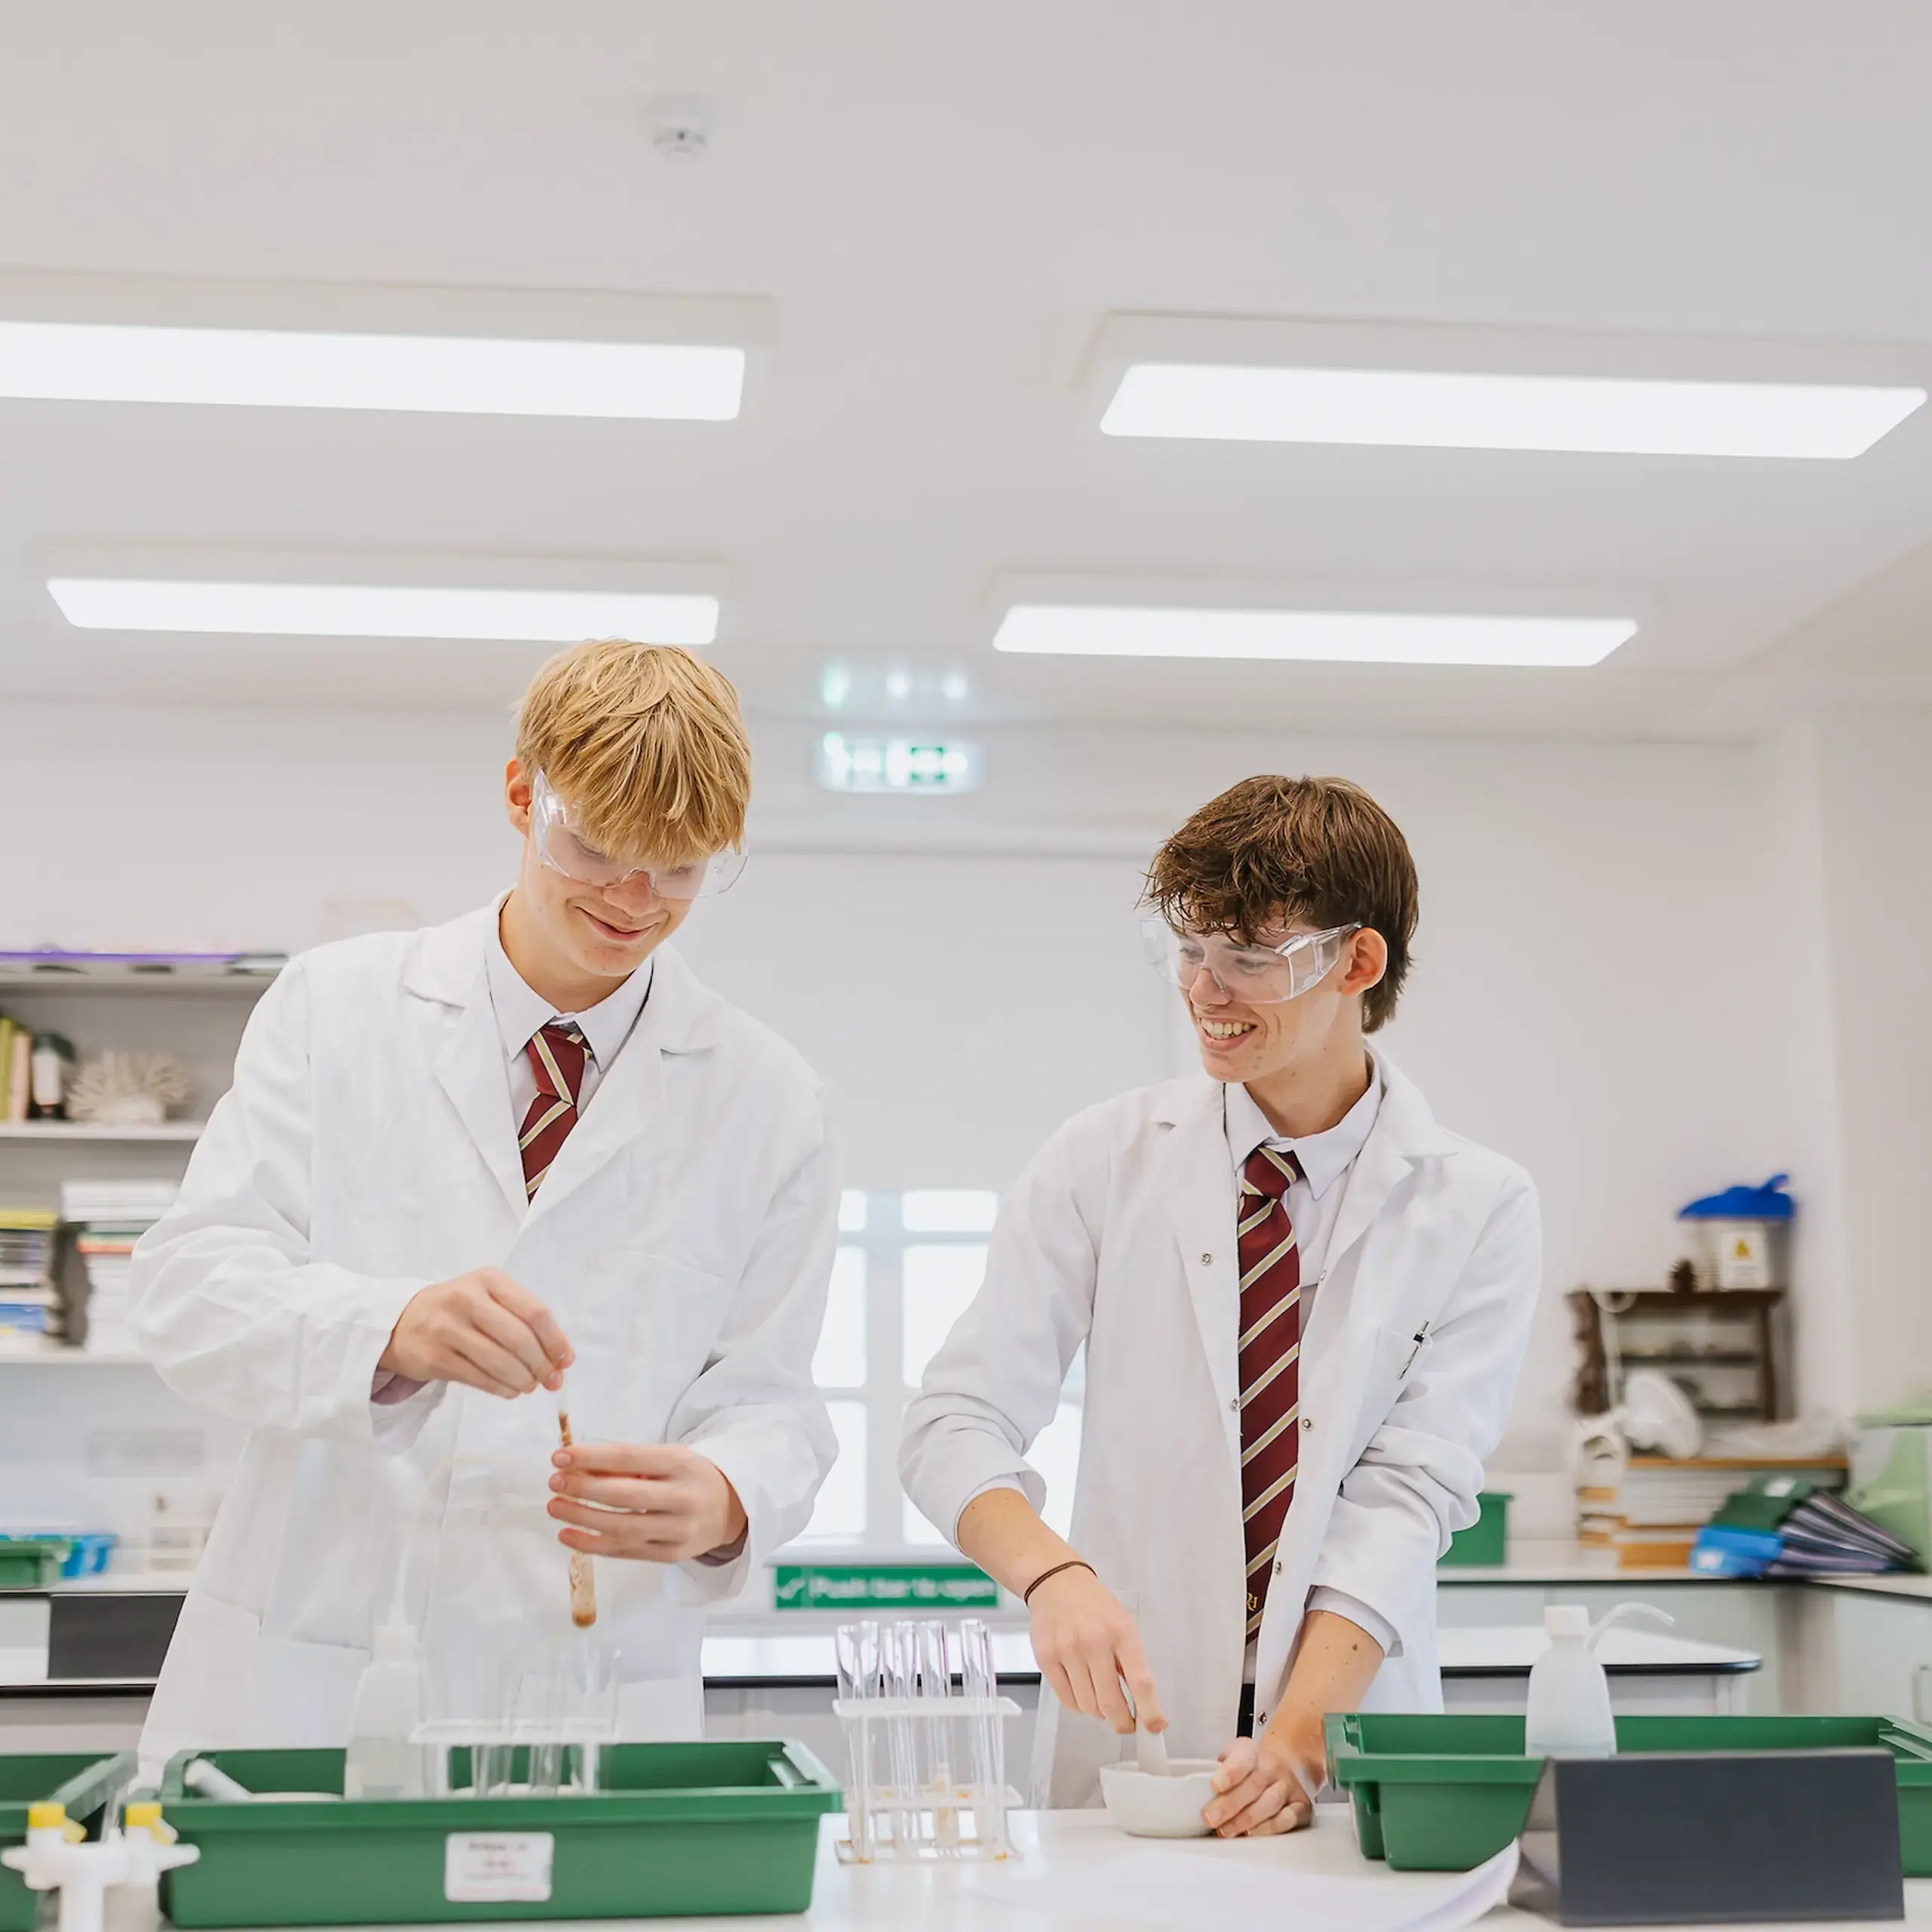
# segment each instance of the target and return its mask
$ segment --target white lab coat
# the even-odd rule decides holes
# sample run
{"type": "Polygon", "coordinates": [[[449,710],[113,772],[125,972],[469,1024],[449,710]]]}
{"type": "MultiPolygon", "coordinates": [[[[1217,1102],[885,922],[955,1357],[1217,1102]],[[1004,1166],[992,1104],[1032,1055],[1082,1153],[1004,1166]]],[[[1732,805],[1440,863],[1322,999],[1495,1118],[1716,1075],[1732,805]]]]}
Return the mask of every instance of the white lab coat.
{"type": "Polygon", "coordinates": [[[490,1715],[506,1670],[542,1669],[569,1631],[565,1552],[543,1512],[557,1404],[543,1392],[510,1402],[441,1383],[392,1407],[371,1404],[371,1379],[397,1317],[420,1287],[482,1265],[500,1267],[550,1306],[577,1352],[568,1390],[577,1438],[686,1443],[715,1461],[734,1484],[749,1518],[743,1551],[724,1564],[598,1562],[598,1643],[620,1654],[619,1724],[633,1738],[700,1734],[701,1606],[734,1593],[774,1549],[802,1531],[836,1444],[811,1374],[835,1236],[836,1192],[821,1088],[789,1047],[700,985],[672,948],[660,948],[648,1004],[531,1203],[526,1205],[503,1054],[484,977],[494,906],[435,930],[352,940],[297,958],[260,1000],[174,1208],[138,1245],[134,1265],[138,1333],[166,1381],[186,1399],[250,1426],[251,1432],[167,1657],[142,1743],[145,1762],[192,1746],[340,1745],[375,1623],[398,1601],[424,1637],[431,1715],[490,1715]]]}
{"type": "MultiPolygon", "coordinates": [[[[1014,1477],[1037,1509],[1045,1494],[1024,1452],[1054,1414],[1064,1375],[1083,1340],[1088,1355],[1070,1540],[1112,1587],[1138,1592],[1140,1622],[1177,1756],[1213,1756],[1232,1737],[1243,1675],[1244,1571],[1237,1398],[1236,1177],[1224,1131],[1222,1086],[1202,1076],[1131,1092],[1076,1115],[1053,1137],[1014,1188],[993,1237],[984,1286],[933,1362],[907,1416],[902,1467],[909,1495],[931,1521],[949,1527],[978,1487],[1014,1477]]],[[[1435,1632],[1434,1567],[1451,1532],[1475,1521],[1483,1462],[1505,1425],[1538,1288],[1541,1250],[1536,1195],[1520,1168],[1439,1128],[1417,1089],[1383,1058],[1385,1092],[1374,1125],[1350,1174],[1303,1342],[1300,1469],[1257,1647],[1257,1729],[1273,1709],[1310,1591],[1331,1587],[1377,1611],[1398,1635],[1364,1705],[1417,1712],[1441,1708],[1435,1632]]],[[[1055,1807],[1094,1802],[1099,1765],[1118,1756],[1120,1741],[1099,1722],[1066,1712],[1044,1691],[1035,1753],[1035,1792],[1055,1807]]]]}

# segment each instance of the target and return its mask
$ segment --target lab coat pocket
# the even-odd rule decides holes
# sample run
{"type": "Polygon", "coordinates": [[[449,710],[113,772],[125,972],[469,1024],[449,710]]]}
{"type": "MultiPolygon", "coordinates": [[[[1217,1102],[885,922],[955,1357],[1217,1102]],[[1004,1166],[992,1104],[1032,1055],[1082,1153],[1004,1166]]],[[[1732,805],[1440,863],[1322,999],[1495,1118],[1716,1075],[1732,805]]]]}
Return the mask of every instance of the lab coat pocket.
{"type": "Polygon", "coordinates": [[[1347,1466],[1352,1468],[1377,1432],[1384,1426],[1411,1378],[1420,1366],[1429,1343],[1426,1338],[1419,1343],[1416,1334],[1378,1325],[1374,1334],[1347,1466]]]}

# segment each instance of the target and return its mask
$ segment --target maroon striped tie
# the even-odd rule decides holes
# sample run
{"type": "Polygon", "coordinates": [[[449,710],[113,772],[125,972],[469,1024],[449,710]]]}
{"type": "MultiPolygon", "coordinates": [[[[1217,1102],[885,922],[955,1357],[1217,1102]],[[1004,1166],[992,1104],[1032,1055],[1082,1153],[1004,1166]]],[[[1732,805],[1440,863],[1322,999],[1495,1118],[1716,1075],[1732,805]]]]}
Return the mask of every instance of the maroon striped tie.
{"type": "Polygon", "coordinates": [[[546,1024],[531,1038],[525,1050],[536,1076],[537,1092],[525,1116],[518,1142],[528,1198],[532,1198],[578,1118],[577,1097],[581,1090],[587,1051],[585,1038],[574,1023],[555,1021],[546,1024]]]}
{"type": "Polygon", "coordinates": [[[1258,1633],[1280,1534],[1293,1497],[1297,1464],[1300,1281],[1299,1250],[1284,1196],[1302,1171],[1294,1153],[1263,1146],[1250,1156],[1243,1170],[1238,1215],[1240,1328],[1238,1355],[1241,1447],[1241,1487],[1247,1570],[1246,1623],[1249,1638],[1258,1633]]]}

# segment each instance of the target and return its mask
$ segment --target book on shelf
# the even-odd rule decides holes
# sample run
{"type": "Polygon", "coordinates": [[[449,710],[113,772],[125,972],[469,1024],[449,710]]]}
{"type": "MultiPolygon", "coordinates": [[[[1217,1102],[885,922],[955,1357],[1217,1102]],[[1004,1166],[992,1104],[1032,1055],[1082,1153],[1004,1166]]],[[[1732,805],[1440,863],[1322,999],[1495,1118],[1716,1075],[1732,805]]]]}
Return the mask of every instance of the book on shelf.
{"type": "Polygon", "coordinates": [[[132,1322],[131,1257],[140,1238],[171,1205],[179,1188],[174,1180],[69,1180],[61,1188],[61,1214],[75,1228],[75,1245],[85,1272],[85,1349],[93,1353],[132,1353],[137,1347],[132,1322]]]}
{"type": "Polygon", "coordinates": [[[9,1124],[23,1123],[29,1118],[32,1088],[32,1029],[0,1014],[0,1119],[9,1124]]]}

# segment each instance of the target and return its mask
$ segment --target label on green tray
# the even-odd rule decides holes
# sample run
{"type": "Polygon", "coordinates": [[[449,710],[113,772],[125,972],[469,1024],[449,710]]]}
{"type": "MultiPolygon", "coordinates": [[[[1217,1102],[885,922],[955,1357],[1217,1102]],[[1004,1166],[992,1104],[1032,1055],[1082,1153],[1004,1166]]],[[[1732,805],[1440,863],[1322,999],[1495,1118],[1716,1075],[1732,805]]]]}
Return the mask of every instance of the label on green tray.
{"type": "Polygon", "coordinates": [[[774,1604],[783,1610],[958,1610],[994,1608],[998,1603],[999,1591],[993,1580],[972,1564],[780,1564],[774,1567],[774,1604]]]}

